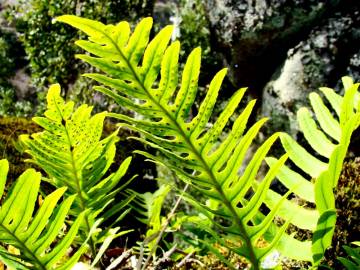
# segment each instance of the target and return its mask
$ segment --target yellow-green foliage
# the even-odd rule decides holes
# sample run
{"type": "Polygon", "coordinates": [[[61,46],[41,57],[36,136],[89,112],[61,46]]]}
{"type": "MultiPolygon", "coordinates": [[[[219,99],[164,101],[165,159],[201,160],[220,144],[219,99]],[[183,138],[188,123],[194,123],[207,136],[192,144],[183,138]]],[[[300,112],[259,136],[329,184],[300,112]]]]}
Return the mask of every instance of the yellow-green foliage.
{"type": "MultiPolygon", "coordinates": [[[[308,209],[300,208],[294,203],[284,204],[280,216],[286,219],[293,215],[292,222],[300,228],[310,230],[314,232],[311,245],[306,249],[314,264],[318,265],[323,257],[325,250],[330,246],[336,220],[335,200],[333,190],[336,186],[340,175],[343,161],[346,155],[352,133],[360,125],[360,95],[358,91],[358,83],[354,84],[350,77],[342,77],[345,93],[344,97],[337,95],[333,89],[323,87],[319,88],[330,105],[326,106],[320,95],[314,92],[309,95],[310,100],[314,115],[306,108],[301,108],[297,113],[297,120],[307,142],[318,155],[323,157],[323,161],[314,155],[309,153],[306,149],[284,132],[281,136],[281,143],[292,161],[303,173],[299,173],[285,166],[280,171],[278,178],[288,189],[295,188],[294,193],[299,197],[311,203],[316,203],[316,209],[308,209]]],[[[265,202],[270,209],[281,199],[270,192],[265,202]]],[[[284,246],[281,250],[284,254],[294,258],[288,253],[294,253],[297,257],[300,253],[296,250],[292,250],[284,246]]],[[[268,158],[267,161],[270,166],[276,162],[276,158],[268,158]]]]}
{"type": "MultiPolygon", "coordinates": [[[[91,116],[92,108],[85,104],[74,110],[74,102],[66,102],[60,97],[60,85],[51,85],[47,97],[47,110],[44,117],[37,117],[33,120],[44,128],[43,132],[22,136],[21,140],[27,148],[33,162],[41,167],[48,175],[50,182],[57,187],[67,186],[54,192],[68,196],[63,203],[74,200],[74,206],[69,213],[70,217],[85,215],[84,223],[74,221],[80,228],[82,239],[86,241],[89,237],[94,260],[92,266],[97,263],[113,238],[124,233],[110,227],[92,237],[92,228],[101,221],[97,221],[98,217],[107,219],[119,213],[121,218],[129,211],[123,209],[134,197],[133,192],[124,202],[114,202],[115,195],[121,191],[127,183],[117,187],[130,162],[127,158],[113,174],[107,173],[115,157],[117,137],[117,131],[104,138],[102,134],[104,118],[109,115],[121,121],[120,125],[143,135],[135,139],[157,150],[158,155],[143,151],[136,151],[156,163],[164,165],[174,171],[179,178],[211,200],[211,204],[205,204],[188,194],[183,198],[196,208],[205,222],[196,223],[197,228],[211,237],[209,241],[198,239],[223,262],[235,270],[235,266],[222,254],[234,253],[247,259],[255,270],[260,269],[262,260],[275,248],[289,258],[310,262],[315,266],[319,265],[327,248],[331,243],[336,221],[336,207],[333,189],[337,187],[342,166],[353,131],[360,125],[360,96],[357,85],[348,77],[342,78],[346,94],[342,97],[329,88],[320,88],[328,103],[327,107],[319,94],[311,93],[310,98],[313,114],[306,108],[301,108],[297,114],[299,125],[307,142],[316,154],[312,154],[288,135],[284,133],[275,133],[254,150],[252,143],[267,119],[262,119],[248,127],[248,123],[255,101],[250,101],[236,118],[227,137],[222,136],[225,127],[237,109],[247,89],[243,88],[237,90],[216,120],[209,124],[227,69],[222,69],[213,78],[195,116],[190,113],[197,96],[201,57],[201,51],[198,47],[192,51],[187,59],[180,80],[179,65],[180,42],[176,41],[170,44],[173,26],[166,26],[150,41],[152,18],[144,18],[132,32],[129,24],[123,21],[115,25],[106,25],[100,22],[65,14],[57,19],[82,30],[89,38],[75,42],[89,53],[77,56],[103,72],[85,74],[100,83],[95,89],[111,97],[120,105],[136,113],[131,115],[102,112],[91,116]],[[312,241],[300,241],[285,231],[289,224],[313,233],[312,241]],[[286,152],[281,158],[268,157],[268,152],[279,137],[286,152]],[[289,190],[283,195],[272,190],[270,186],[275,177],[289,190]],[[308,209],[287,198],[291,194],[317,206],[308,209]],[[285,165],[288,158],[301,170],[296,170],[285,165]],[[281,227],[273,220],[279,216],[285,221],[281,227]],[[96,256],[96,245],[99,241],[104,243],[96,256]],[[253,154],[247,162],[246,156],[252,147],[253,154]],[[269,166],[259,173],[261,166],[266,162],[269,166]],[[270,211],[264,212],[261,205],[266,205],[270,211]]],[[[35,226],[26,224],[31,218],[31,211],[9,209],[5,201],[3,211],[5,231],[14,226],[31,230],[35,226]],[[7,212],[14,215],[10,220],[6,219],[7,212]],[[25,215],[19,222],[17,215],[25,215]]],[[[161,224],[160,220],[161,202],[167,193],[165,189],[154,209],[146,206],[147,201],[156,200],[145,195],[135,202],[146,210],[141,211],[151,223],[152,229],[159,231],[161,224]]],[[[6,161],[1,161],[0,190],[4,190],[7,168],[6,161]]],[[[14,196],[19,189],[17,185],[7,196],[25,206],[23,199],[14,196]]],[[[39,258],[34,265],[40,269],[48,269],[49,260],[43,263],[39,258]]],[[[40,175],[28,170],[24,175],[31,174],[39,187],[40,175]]],[[[35,188],[28,192],[33,202],[37,192],[35,188]]],[[[45,226],[42,215],[38,215],[32,221],[41,220],[41,226],[45,226]]],[[[21,180],[19,185],[30,189],[29,183],[21,180]]],[[[0,251],[0,255],[9,255],[4,251],[0,251]]],[[[59,224],[52,222],[50,228],[59,224]]],[[[12,233],[18,234],[16,227],[12,233]]],[[[59,249],[55,248],[48,256],[59,249]]]]}
{"type": "MultiPolygon", "coordinates": [[[[66,196],[76,195],[71,215],[76,216],[87,210],[84,223],[81,228],[83,240],[87,237],[96,220],[101,217],[103,221],[119,214],[118,220],[129,211],[125,208],[134,196],[129,196],[123,201],[112,205],[108,207],[110,203],[114,201],[116,195],[125,188],[128,182],[119,185],[132,159],[128,157],[117,169],[114,173],[109,174],[108,171],[114,159],[116,150],[115,144],[118,140],[117,130],[107,137],[102,139],[103,123],[107,112],[91,115],[92,107],[84,104],[74,110],[74,102],[65,102],[60,95],[60,85],[53,85],[49,90],[47,96],[47,109],[44,117],[34,117],[33,121],[43,128],[43,131],[29,135],[25,134],[20,136],[20,140],[26,146],[26,152],[32,156],[28,161],[32,162],[40,167],[48,174],[49,182],[58,188],[67,187],[66,196]]],[[[97,235],[94,241],[90,240],[93,253],[95,257],[95,246],[97,242],[103,242],[105,237],[111,230],[114,238],[126,232],[115,233],[120,229],[116,228],[108,228],[97,235]]]]}
{"type": "Polygon", "coordinates": [[[352,160],[345,162],[342,171],[338,184],[334,191],[335,197],[335,201],[337,212],[337,221],[331,248],[326,253],[325,258],[329,265],[336,269],[340,269],[340,264],[336,260],[336,256],[340,256],[347,257],[342,247],[345,245],[350,245],[351,242],[359,240],[358,233],[360,230],[360,225],[359,221],[360,217],[360,159],[359,157],[352,160]]]}
{"type": "Polygon", "coordinates": [[[200,69],[201,50],[197,48],[192,51],[187,59],[180,81],[178,67],[180,43],[176,41],[168,45],[172,32],[172,26],[165,27],[149,42],[152,20],[148,18],[142,20],[131,34],[128,22],[121,22],[115,25],[105,25],[99,22],[66,14],[56,19],[78,28],[88,35],[88,39],[80,40],[75,43],[89,53],[77,56],[105,73],[93,73],[84,75],[103,85],[94,88],[111,97],[120,105],[132,110],[143,117],[133,117],[122,114],[108,114],[122,121],[121,125],[139,132],[144,137],[136,139],[157,149],[161,155],[156,156],[142,151],[137,151],[155,162],[169,166],[181,179],[220,204],[213,210],[187,195],[186,200],[196,206],[199,211],[210,219],[221,234],[208,227],[204,228],[222,245],[249,260],[254,269],[259,269],[260,261],[275,247],[287,256],[300,260],[310,261],[318,264],[331,239],[336,218],[332,189],[336,186],[342,164],[353,130],[360,124],[359,102],[357,88],[348,78],[344,78],[346,94],[342,97],[327,89],[321,89],[340,118],[336,121],[316,93],[309,96],[320,127],[336,141],[330,141],[323,132],[318,129],[308,110],[304,108],[298,112],[299,123],[309,144],[320,154],[328,158],[328,162],[319,161],[287,135],[276,133],[266,140],[256,151],[248,163],[243,164],[246,153],[266,119],[262,119],[249,128],[245,127],[255,102],[250,102],[236,120],[227,138],[220,140],[221,133],[243,97],[245,89],[238,90],[209,129],[207,125],[215,105],[220,87],[227,71],[222,69],[214,77],[196,116],[189,115],[197,94],[200,69]],[[257,173],[269,150],[279,136],[287,153],[279,159],[268,158],[269,168],[261,182],[257,181],[257,173]],[[290,222],[297,226],[314,232],[313,241],[300,242],[284,232],[290,222]],[[294,163],[316,180],[314,184],[284,166],[288,155],[294,163]],[[286,199],[290,192],[316,204],[317,209],[306,209],[286,199]],[[290,191],[283,196],[271,190],[270,185],[276,175],[290,191]],[[287,221],[280,229],[272,222],[277,215],[287,221]],[[259,209],[263,202],[272,210],[264,216],[259,209]],[[257,246],[258,240],[266,238],[268,245],[257,246]],[[240,167],[246,165],[244,171],[239,175],[240,167]],[[251,199],[245,196],[250,193],[254,193],[251,199]]]}
{"type": "Polygon", "coordinates": [[[24,172],[11,187],[5,198],[3,198],[9,165],[7,160],[3,159],[0,162],[0,197],[1,201],[0,216],[0,242],[4,245],[10,245],[18,249],[20,254],[14,254],[8,251],[4,246],[0,246],[0,260],[13,269],[23,269],[46,270],[54,269],[61,270],[66,270],[71,268],[77,261],[86,249],[87,238],[80,249],[68,260],[62,265],[56,265],[66,253],[77,235],[80,225],[83,219],[84,213],[80,213],[66,234],[61,239],[58,236],[63,228],[65,219],[76,196],[69,197],[59,204],[59,202],[67,188],[62,188],[58,189],[46,197],[35,214],[34,212],[41,180],[41,174],[33,169],[29,169],[24,172]],[[50,221],[50,226],[47,226],[50,221]]]}

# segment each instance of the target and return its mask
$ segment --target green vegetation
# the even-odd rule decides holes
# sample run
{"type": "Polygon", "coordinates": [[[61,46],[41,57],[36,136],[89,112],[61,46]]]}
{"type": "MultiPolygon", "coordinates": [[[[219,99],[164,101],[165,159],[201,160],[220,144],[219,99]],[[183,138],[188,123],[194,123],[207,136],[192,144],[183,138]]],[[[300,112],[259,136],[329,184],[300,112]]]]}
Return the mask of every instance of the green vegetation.
{"type": "MultiPolygon", "coordinates": [[[[117,187],[120,181],[126,172],[132,158],[126,159],[119,167],[117,171],[104,178],[114,160],[116,149],[115,144],[118,140],[117,131],[100,141],[103,129],[103,124],[106,113],[102,113],[91,116],[92,107],[85,104],[73,111],[74,102],[65,103],[60,96],[60,87],[57,83],[48,90],[46,117],[36,117],[32,120],[43,128],[44,132],[21,136],[20,140],[28,150],[26,152],[30,154],[33,162],[44,170],[49,177],[49,181],[57,188],[67,187],[67,196],[76,195],[71,215],[76,217],[86,210],[85,221],[80,230],[85,232],[82,236],[83,240],[87,238],[97,219],[101,217],[102,222],[114,216],[119,215],[115,223],[125,216],[128,210],[124,209],[134,196],[130,196],[122,202],[109,206],[113,201],[116,195],[125,188],[128,183],[123,183],[121,187],[117,187]]],[[[95,257],[95,245],[104,241],[111,231],[111,237],[115,238],[127,232],[117,232],[119,228],[111,227],[96,235],[96,240],[90,239],[92,251],[95,257]]]]}
{"type": "Polygon", "coordinates": [[[352,247],[354,248],[347,246],[343,246],[343,247],[347,254],[350,258],[348,259],[343,257],[339,257],[338,260],[344,265],[347,270],[354,270],[359,268],[360,266],[360,247],[359,249],[360,243],[358,242],[353,242],[352,244],[358,247],[352,247]]]}
{"type": "MultiPolygon", "coordinates": [[[[213,115],[219,91],[228,70],[222,69],[214,76],[196,113],[192,112],[197,97],[201,60],[201,48],[196,48],[188,55],[180,80],[179,69],[180,41],[170,43],[173,26],[165,27],[151,39],[152,19],[146,18],[140,21],[132,32],[126,20],[114,25],[70,15],[64,15],[55,19],[82,30],[87,36],[75,43],[87,52],[76,57],[92,66],[92,72],[83,75],[101,84],[93,88],[112,99],[132,114],[100,112],[91,116],[92,107],[84,104],[75,109],[75,102],[64,102],[59,84],[51,85],[47,95],[47,109],[42,117],[36,117],[32,120],[43,128],[42,132],[22,135],[19,142],[30,156],[28,160],[42,169],[47,174],[42,178],[57,189],[41,201],[37,216],[32,218],[40,183],[41,175],[31,168],[25,171],[8,193],[0,211],[0,239],[3,247],[0,251],[0,257],[7,266],[22,269],[69,269],[85,252],[93,268],[114,269],[127,253],[125,252],[110,263],[105,263],[107,249],[115,239],[130,231],[120,231],[120,222],[129,211],[135,210],[140,220],[148,225],[144,240],[139,246],[131,247],[137,259],[136,269],[147,269],[148,265],[159,266],[162,262],[158,247],[167,248],[163,258],[170,257],[180,265],[187,260],[188,255],[210,253],[230,269],[237,269],[235,258],[255,270],[266,267],[268,256],[277,252],[290,259],[308,262],[315,268],[319,266],[327,249],[331,245],[337,217],[334,191],[337,187],[343,164],[353,133],[360,125],[360,94],[357,86],[348,76],[343,78],[345,93],[342,97],[329,88],[320,88],[326,102],[316,93],[310,93],[310,99],[313,112],[303,107],[297,113],[299,126],[308,145],[312,148],[310,152],[285,133],[277,132],[255,147],[254,141],[268,119],[264,118],[252,124],[250,119],[256,101],[249,101],[238,116],[236,111],[247,89],[242,88],[235,92],[219,115],[213,115]],[[118,130],[106,137],[102,135],[105,116],[118,122],[119,127],[132,130],[141,135],[129,137],[149,146],[147,150],[134,150],[152,162],[165,166],[186,184],[183,190],[177,190],[179,197],[166,218],[162,216],[162,207],[166,196],[172,186],[163,184],[156,192],[141,194],[125,188],[132,181],[121,182],[130,164],[131,158],[125,159],[112,174],[109,170],[114,161],[118,130]],[[182,235],[182,245],[193,244],[186,252],[176,252],[177,243],[165,239],[172,231],[182,235]],[[287,231],[289,224],[301,230],[308,230],[311,239],[300,239],[287,231]],[[175,213],[181,200],[192,206],[195,214],[175,213]],[[279,157],[270,157],[269,152],[278,142],[279,138],[285,153],[279,157]],[[271,185],[276,178],[287,189],[284,194],[273,190],[271,185]],[[49,247],[58,235],[64,220],[67,227],[64,238],[49,247]],[[63,258],[70,245],[76,250],[70,259],[63,258]],[[200,198],[192,196],[188,189],[194,189],[204,196],[200,198]],[[230,130],[224,134],[231,117],[235,118],[230,130]],[[18,249],[19,255],[9,249],[10,245],[18,249]],[[49,218],[56,207],[54,218],[49,218]],[[20,192],[27,196],[15,196],[20,192]],[[210,119],[217,119],[209,125],[210,119]]],[[[344,247],[350,259],[338,258],[347,267],[357,267],[358,250],[344,247]]],[[[9,162],[3,159],[0,163],[0,191],[4,191],[9,162]]]]}
{"type": "MultiPolygon", "coordinates": [[[[64,187],[56,190],[45,198],[42,202],[35,216],[33,214],[40,186],[41,178],[41,174],[33,169],[26,170],[10,188],[4,201],[3,197],[0,213],[0,239],[1,243],[11,245],[21,250],[20,254],[13,254],[9,252],[3,247],[0,248],[0,258],[5,264],[14,269],[68,269],[75,264],[85,250],[87,239],[69,261],[58,267],[56,264],[65,254],[77,235],[84,213],[82,213],[76,218],[66,234],[56,245],[52,245],[61,231],[67,214],[76,196],[71,196],[59,204],[59,201],[66,190],[64,187]],[[47,226],[49,219],[51,226],[47,226]]],[[[7,160],[0,160],[0,195],[3,196],[4,192],[9,165],[7,160]]]]}
{"type": "MultiPolygon", "coordinates": [[[[92,93],[88,91],[91,87],[90,81],[85,81],[78,76],[83,72],[88,71],[89,67],[75,59],[75,54],[79,52],[74,44],[74,42],[78,37],[73,29],[65,25],[57,24],[52,23],[55,17],[65,13],[76,14],[108,23],[112,23],[124,20],[136,21],[137,17],[147,16],[151,15],[153,1],[144,0],[142,1],[85,0],[81,1],[69,0],[64,1],[49,0],[21,0],[6,10],[5,14],[6,20],[13,23],[15,33],[19,36],[20,42],[13,48],[23,49],[24,53],[20,54],[28,60],[28,69],[30,73],[32,87],[36,89],[36,97],[32,97],[36,102],[37,108],[30,111],[26,108],[25,109],[15,110],[15,115],[27,116],[36,112],[41,113],[46,109],[43,107],[46,96],[46,91],[50,84],[59,83],[64,87],[65,96],[70,98],[75,101],[81,101],[90,104],[96,104],[102,110],[106,109],[106,106],[95,102],[92,93]]],[[[14,68],[15,60],[7,57],[1,68],[13,72],[14,68]]],[[[2,60],[2,41],[0,36],[0,60],[2,60]]],[[[0,80],[8,76],[1,72],[0,80]]],[[[4,46],[10,46],[14,43],[7,42],[4,46]]],[[[17,61],[18,66],[21,62],[17,61]]],[[[0,88],[0,96],[2,92],[0,88]]]]}

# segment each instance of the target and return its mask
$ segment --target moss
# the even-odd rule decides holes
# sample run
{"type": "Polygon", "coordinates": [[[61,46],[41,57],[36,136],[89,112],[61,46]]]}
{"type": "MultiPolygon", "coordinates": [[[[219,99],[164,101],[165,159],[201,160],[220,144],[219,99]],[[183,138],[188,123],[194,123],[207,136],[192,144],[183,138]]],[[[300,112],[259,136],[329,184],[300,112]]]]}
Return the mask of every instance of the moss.
{"type": "Polygon", "coordinates": [[[40,128],[34,123],[30,120],[25,118],[5,117],[0,117],[0,159],[8,159],[10,166],[8,178],[12,180],[17,178],[25,169],[30,167],[30,165],[24,162],[24,156],[19,145],[17,141],[19,135],[27,133],[28,134],[40,131],[40,128]]]}
{"type": "Polygon", "coordinates": [[[358,233],[360,230],[360,224],[359,220],[360,214],[360,157],[358,157],[353,160],[344,163],[343,170],[339,180],[337,188],[335,189],[335,193],[337,213],[337,222],[331,248],[325,253],[325,260],[327,264],[336,269],[343,269],[342,265],[335,259],[340,256],[348,257],[342,248],[343,245],[350,245],[351,242],[359,240],[358,233]]]}

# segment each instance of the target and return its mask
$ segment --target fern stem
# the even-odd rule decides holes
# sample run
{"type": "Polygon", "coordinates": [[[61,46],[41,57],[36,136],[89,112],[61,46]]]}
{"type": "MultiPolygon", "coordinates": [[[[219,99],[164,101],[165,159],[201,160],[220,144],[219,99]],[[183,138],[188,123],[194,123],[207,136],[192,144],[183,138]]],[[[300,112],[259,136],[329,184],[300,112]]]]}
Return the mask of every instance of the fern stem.
{"type": "MultiPolygon", "coordinates": [[[[83,211],[89,210],[86,206],[85,201],[82,195],[81,185],[80,184],[80,180],[77,175],[77,170],[75,162],[73,153],[71,149],[71,145],[72,143],[67,129],[65,125],[64,129],[69,145],[70,145],[69,149],[71,158],[71,164],[72,168],[71,173],[73,174],[73,178],[75,181],[77,192],[80,202],[80,206],[82,210],[83,211]]],[[[96,253],[95,244],[93,240],[92,235],[89,240],[90,248],[94,259],[96,257],[96,253]]],[[[89,223],[88,214],[87,212],[84,216],[85,221],[88,233],[89,234],[91,230],[90,221],[89,223]]],[[[63,121],[66,121],[63,116],[61,110],[57,107],[57,103],[55,102],[56,107],[61,115],[63,121]]]]}
{"type": "MultiPolygon", "coordinates": [[[[82,195],[80,183],[80,181],[77,176],[76,172],[76,168],[74,160],[73,154],[71,151],[71,161],[73,170],[72,172],[74,176],[76,184],[78,196],[79,196],[80,204],[82,211],[88,210],[88,209],[85,204],[85,201],[82,195]]],[[[95,244],[92,237],[91,235],[89,241],[90,243],[91,251],[94,259],[96,257],[96,253],[95,244]]],[[[85,221],[88,232],[89,235],[91,228],[89,220],[87,212],[84,216],[85,221]]],[[[68,133],[66,130],[66,134],[68,135],[68,133]]]]}
{"type": "Polygon", "coordinates": [[[21,246],[20,251],[26,251],[26,252],[33,260],[36,264],[35,266],[41,268],[38,270],[47,270],[45,266],[43,264],[37,257],[23,242],[12,232],[2,224],[0,224],[0,226],[5,232],[13,237],[20,246],[21,246]]]}
{"type": "MultiPolygon", "coordinates": [[[[168,215],[166,220],[160,231],[158,236],[157,237],[155,244],[152,249],[141,269],[142,270],[144,270],[147,268],[146,267],[150,261],[152,254],[155,252],[158,245],[165,231],[169,224],[171,219],[173,218],[178,207],[182,199],[184,194],[188,188],[189,186],[188,182],[183,189],[182,193],[181,194],[177,200],[174,206],[171,210],[171,211],[168,215]]],[[[139,259],[140,263],[141,263],[140,259],[142,260],[142,258],[141,258],[139,259]]],[[[140,268],[138,268],[139,270],[140,270],[140,268]]]]}
{"type": "Polygon", "coordinates": [[[202,156],[191,142],[182,128],[176,120],[160,103],[156,101],[145,86],[134,68],[118,46],[112,39],[111,37],[104,33],[111,42],[118,52],[125,63],[132,73],[139,85],[153,103],[157,105],[160,110],[161,110],[177,129],[179,134],[183,139],[191,151],[199,160],[209,176],[212,183],[219,194],[220,194],[222,201],[232,214],[235,220],[235,223],[238,227],[244,239],[245,243],[249,250],[250,260],[252,264],[254,270],[259,270],[258,261],[256,258],[255,252],[251,243],[251,239],[247,236],[244,225],[237,215],[236,211],[226,196],[221,186],[217,181],[215,176],[210,168],[202,156]]]}

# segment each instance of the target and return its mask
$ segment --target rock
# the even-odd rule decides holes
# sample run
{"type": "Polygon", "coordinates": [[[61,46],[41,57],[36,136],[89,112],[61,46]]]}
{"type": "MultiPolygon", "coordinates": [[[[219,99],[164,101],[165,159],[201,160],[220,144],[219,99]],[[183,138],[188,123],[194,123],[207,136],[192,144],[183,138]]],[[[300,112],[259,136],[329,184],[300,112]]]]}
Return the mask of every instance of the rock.
{"type": "Polygon", "coordinates": [[[152,15],[154,19],[155,24],[158,24],[160,27],[160,29],[171,23],[171,18],[172,18],[176,17],[178,13],[179,13],[177,0],[164,1],[158,0],[159,1],[155,1],[152,15]]]}
{"type": "Polygon", "coordinates": [[[302,53],[297,53],[286,60],[281,70],[275,74],[273,79],[265,88],[262,99],[261,117],[270,117],[271,123],[267,126],[271,126],[270,130],[266,133],[270,134],[274,131],[288,131],[292,136],[296,135],[297,130],[296,119],[296,112],[299,106],[303,105],[303,101],[305,100],[308,93],[307,89],[302,89],[303,82],[302,81],[304,67],[301,61],[302,57],[302,53]]]}
{"type": "Polygon", "coordinates": [[[360,21],[357,10],[355,12],[344,14],[339,13],[330,18],[321,26],[315,27],[307,39],[288,51],[288,56],[284,63],[272,77],[271,81],[265,86],[262,98],[262,102],[261,115],[271,117],[271,129],[266,132],[270,134],[275,131],[283,130],[290,133],[291,135],[296,136],[298,131],[296,120],[296,111],[301,107],[308,104],[308,94],[322,86],[326,86],[337,89],[340,94],[343,90],[340,82],[340,78],[345,75],[351,75],[356,82],[360,80],[359,64],[360,60],[359,49],[360,42],[359,25],[360,21]]]}
{"type": "MultiPolygon", "coordinates": [[[[286,52],[297,44],[307,36],[313,27],[319,24],[327,14],[331,14],[334,8],[338,5],[340,1],[313,1],[298,0],[294,1],[278,0],[224,0],[220,1],[210,0],[204,1],[211,27],[211,31],[215,48],[223,54],[225,65],[230,68],[230,78],[235,86],[251,86],[251,92],[253,97],[259,97],[264,86],[269,80],[279,65],[283,63],[286,58],[286,52]]],[[[316,42],[322,47],[327,46],[327,42],[323,37],[319,36],[316,42]]]]}
{"type": "Polygon", "coordinates": [[[22,100],[27,97],[29,97],[34,94],[34,88],[30,87],[29,87],[31,79],[30,75],[25,71],[25,67],[16,71],[14,76],[9,79],[9,80],[12,85],[16,90],[17,101],[18,100],[22,100]]]}

